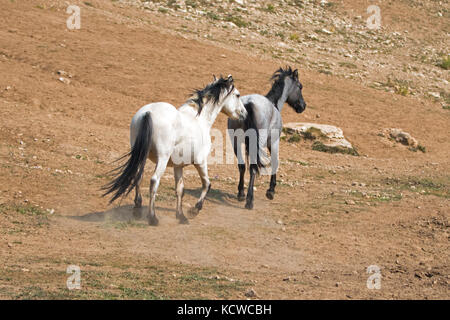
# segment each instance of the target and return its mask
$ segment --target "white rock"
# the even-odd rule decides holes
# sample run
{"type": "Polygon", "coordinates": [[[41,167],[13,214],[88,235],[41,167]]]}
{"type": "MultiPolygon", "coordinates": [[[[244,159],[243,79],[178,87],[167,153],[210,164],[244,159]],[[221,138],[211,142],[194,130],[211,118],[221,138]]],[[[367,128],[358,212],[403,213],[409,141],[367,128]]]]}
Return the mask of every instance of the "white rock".
{"type": "Polygon", "coordinates": [[[311,123],[294,122],[290,123],[284,124],[284,128],[288,129],[288,130],[302,134],[306,133],[310,128],[314,128],[320,131],[329,141],[325,144],[328,146],[340,146],[346,148],[352,149],[353,147],[351,143],[344,138],[343,130],[337,127],[330,125],[311,123]]]}

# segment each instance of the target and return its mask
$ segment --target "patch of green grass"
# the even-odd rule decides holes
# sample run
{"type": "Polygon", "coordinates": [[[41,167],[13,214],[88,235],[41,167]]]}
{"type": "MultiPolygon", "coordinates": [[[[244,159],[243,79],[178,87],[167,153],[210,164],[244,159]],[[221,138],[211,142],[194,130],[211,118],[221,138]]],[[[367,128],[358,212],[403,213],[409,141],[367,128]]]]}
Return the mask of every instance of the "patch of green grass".
{"type": "Polygon", "coordinates": [[[436,65],[442,68],[442,69],[449,70],[450,68],[450,55],[448,55],[442,59],[443,60],[436,65]]]}
{"type": "Polygon", "coordinates": [[[322,139],[327,138],[326,135],[324,135],[320,129],[313,127],[311,127],[301,134],[303,135],[305,139],[313,140],[318,139],[322,139]]]}
{"type": "Polygon", "coordinates": [[[347,148],[336,146],[328,146],[319,141],[315,141],[312,146],[312,150],[329,153],[333,154],[338,153],[345,154],[349,154],[355,156],[359,156],[359,154],[356,149],[352,148],[347,148]]]}
{"type": "Polygon", "coordinates": [[[410,88],[410,82],[406,80],[401,80],[389,77],[388,76],[388,80],[384,85],[388,87],[393,88],[395,93],[400,95],[405,96],[409,95],[411,93],[410,88]]]}
{"type": "Polygon", "coordinates": [[[422,153],[426,153],[426,147],[423,146],[419,144],[417,147],[410,147],[409,150],[414,152],[421,151],[422,153]]]}
{"type": "Polygon", "coordinates": [[[320,69],[319,72],[320,73],[327,75],[332,75],[332,72],[330,70],[320,69]]]}
{"type": "Polygon", "coordinates": [[[402,190],[406,190],[419,193],[423,195],[433,195],[439,197],[446,198],[450,198],[450,189],[449,185],[450,179],[448,176],[445,176],[441,178],[420,178],[414,177],[392,178],[388,178],[384,180],[384,183],[392,186],[395,188],[402,190]]]}
{"type": "Polygon", "coordinates": [[[226,21],[234,23],[237,26],[241,28],[247,27],[251,24],[248,22],[244,21],[241,17],[234,15],[228,15],[223,19],[226,21]]]}
{"type": "Polygon", "coordinates": [[[220,20],[220,15],[219,17],[216,13],[212,12],[207,12],[206,15],[209,19],[214,20],[220,20]]]}
{"type": "Polygon", "coordinates": [[[263,10],[270,13],[275,13],[275,8],[273,4],[269,3],[263,10]]]}
{"type": "Polygon", "coordinates": [[[87,6],[92,7],[94,7],[92,3],[86,1],[82,2],[87,6]]]}
{"type": "Polygon", "coordinates": [[[287,141],[291,143],[295,143],[300,141],[301,140],[301,136],[297,133],[295,133],[293,134],[289,137],[287,141]]]}
{"type": "Polygon", "coordinates": [[[165,14],[168,13],[168,9],[163,7],[159,7],[158,10],[158,12],[165,14]]]}
{"type": "Polygon", "coordinates": [[[118,222],[111,222],[107,224],[107,225],[119,230],[124,230],[130,228],[144,228],[148,227],[148,224],[144,223],[139,223],[134,221],[130,221],[124,222],[126,221],[122,221],[118,222]]]}
{"type": "Polygon", "coordinates": [[[351,69],[357,69],[357,65],[353,64],[354,63],[344,62],[339,62],[339,64],[341,67],[345,67],[351,69]]]}
{"type": "Polygon", "coordinates": [[[0,207],[0,213],[6,213],[7,211],[11,211],[19,213],[24,215],[41,216],[46,216],[47,212],[37,207],[30,205],[20,205],[22,204],[15,205],[17,204],[9,205],[1,204],[0,207]]]}
{"type": "Polygon", "coordinates": [[[303,166],[309,166],[309,163],[298,160],[287,159],[288,162],[297,163],[303,166]]]}
{"type": "Polygon", "coordinates": [[[299,41],[299,35],[296,33],[294,33],[290,35],[289,38],[290,40],[295,41],[299,41]]]}
{"type": "Polygon", "coordinates": [[[197,6],[196,2],[191,0],[186,0],[185,3],[186,6],[189,7],[196,8],[197,6]]]}

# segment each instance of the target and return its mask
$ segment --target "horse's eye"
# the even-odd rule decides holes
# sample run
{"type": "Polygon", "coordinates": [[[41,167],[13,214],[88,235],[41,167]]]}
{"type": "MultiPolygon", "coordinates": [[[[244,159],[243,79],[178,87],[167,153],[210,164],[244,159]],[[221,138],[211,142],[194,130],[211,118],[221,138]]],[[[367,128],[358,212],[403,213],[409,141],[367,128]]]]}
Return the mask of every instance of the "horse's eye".
{"type": "Polygon", "coordinates": [[[240,95],[240,94],[236,94],[236,95],[239,99],[240,95]]]}

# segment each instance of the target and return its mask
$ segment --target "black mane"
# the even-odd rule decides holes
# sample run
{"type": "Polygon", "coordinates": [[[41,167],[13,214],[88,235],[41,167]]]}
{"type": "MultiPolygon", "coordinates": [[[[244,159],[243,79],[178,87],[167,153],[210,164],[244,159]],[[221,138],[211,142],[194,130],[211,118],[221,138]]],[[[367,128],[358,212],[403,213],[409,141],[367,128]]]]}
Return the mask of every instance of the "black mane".
{"type": "Polygon", "coordinates": [[[192,97],[188,100],[193,102],[198,105],[198,115],[200,114],[205,103],[212,101],[215,105],[219,100],[221,95],[225,90],[230,89],[228,95],[233,91],[234,85],[230,87],[230,83],[228,78],[223,78],[221,75],[220,78],[209,84],[205,88],[201,89],[195,89],[192,97]]]}
{"type": "Polygon", "coordinates": [[[285,78],[289,76],[292,77],[294,73],[294,72],[290,66],[285,69],[281,68],[276,71],[272,76],[271,79],[273,82],[272,88],[270,90],[267,94],[266,97],[267,98],[277,107],[277,102],[283,93],[284,86],[284,82],[285,78]]]}

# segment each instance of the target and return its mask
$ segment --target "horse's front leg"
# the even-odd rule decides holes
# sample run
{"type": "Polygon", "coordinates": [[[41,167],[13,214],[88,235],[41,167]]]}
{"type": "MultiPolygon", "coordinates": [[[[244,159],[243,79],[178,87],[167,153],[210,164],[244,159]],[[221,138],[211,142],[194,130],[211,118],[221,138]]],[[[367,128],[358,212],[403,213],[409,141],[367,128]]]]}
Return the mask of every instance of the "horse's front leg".
{"type": "Polygon", "coordinates": [[[180,224],[188,224],[189,222],[188,220],[183,213],[182,206],[182,199],[184,195],[184,190],[183,171],[183,167],[179,166],[181,167],[174,167],[175,186],[177,198],[176,218],[179,220],[180,224]]]}
{"type": "Polygon", "coordinates": [[[275,199],[274,198],[276,183],[276,176],[278,168],[279,146],[279,140],[278,140],[272,145],[268,144],[271,157],[271,176],[269,189],[266,192],[266,197],[271,200],[275,199]]]}
{"type": "Polygon", "coordinates": [[[245,208],[250,210],[253,209],[254,203],[253,205],[254,199],[254,184],[256,175],[258,171],[257,164],[250,164],[250,177],[247,194],[245,208]]]}
{"type": "Polygon", "coordinates": [[[203,207],[203,203],[205,199],[207,194],[211,188],[211,184],[208,175],[207,162],[206,164],[206,160],[204,164],[196,165],[195,166],[197,170],[202,181],[202,192],[199,199],[196,204],[195,207],[192,207],[189,212],[191,216],[196,216],[202,208],[203,207]]]}

